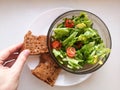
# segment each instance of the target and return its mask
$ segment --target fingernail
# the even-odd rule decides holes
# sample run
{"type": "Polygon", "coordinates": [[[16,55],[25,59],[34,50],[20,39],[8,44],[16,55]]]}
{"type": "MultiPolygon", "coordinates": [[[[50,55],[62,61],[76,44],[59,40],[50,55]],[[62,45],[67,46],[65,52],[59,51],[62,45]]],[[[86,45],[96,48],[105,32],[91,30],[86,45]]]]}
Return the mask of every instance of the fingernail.
{"type": "Polygon", "coordinates": [[[27,49],[23,51],[24,55],[28,56],[30,54],[30,50],[28,49],[27,49]]]}

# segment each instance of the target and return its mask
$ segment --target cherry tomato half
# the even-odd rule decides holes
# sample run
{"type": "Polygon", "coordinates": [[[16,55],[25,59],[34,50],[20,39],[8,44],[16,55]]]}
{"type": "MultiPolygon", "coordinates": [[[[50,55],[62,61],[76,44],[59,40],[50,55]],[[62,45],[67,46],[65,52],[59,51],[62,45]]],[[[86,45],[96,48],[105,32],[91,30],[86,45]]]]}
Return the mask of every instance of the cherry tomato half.
{"type": "Polygon", "coordinates": [[[65,22],[65,27],[71,28],[74,27],[74,22],[70,19],[66,19],[65,22]]]}
{"type": "Polygon", "coordinates": [[[58,41],[56,40],[52,42],[52,48],[56,49],[60,49],[61,47],[61,43],[58,41]]]}
{"type": "Polygon", "coordinates": [[[75,57],[76,51],[77,50],[73,47],[68,47],[66,50],[67,55],[72,58],[75,57]]]}

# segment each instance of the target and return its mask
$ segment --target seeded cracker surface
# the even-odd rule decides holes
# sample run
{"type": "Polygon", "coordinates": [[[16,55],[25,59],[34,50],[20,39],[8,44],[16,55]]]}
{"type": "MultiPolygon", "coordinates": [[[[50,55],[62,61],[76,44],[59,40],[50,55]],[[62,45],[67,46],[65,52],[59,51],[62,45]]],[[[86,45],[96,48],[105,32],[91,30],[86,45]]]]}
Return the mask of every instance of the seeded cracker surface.
{"type": "Polygon", "coordinates": [[[24,42],[23,49],[28,49],[32,52],[29,54],[39,54],[43,53],[48,52],[47,43],[47,37],[44,35],[36,36],[32,35],[32,33],[33,32],[29,31],[28,32],[24,37],[24,42]]]}
{"type": "Polygon", "coordinates": [[[54,86],[56,80],[61,70],[61,69],[52,59],[48,53],[44,53],[42,54],[41,54],[40,58],[40,62],[38,66],[33,70],[32,71],[33,74],[40,79],[48,84],[52,86],[54,86]]]}

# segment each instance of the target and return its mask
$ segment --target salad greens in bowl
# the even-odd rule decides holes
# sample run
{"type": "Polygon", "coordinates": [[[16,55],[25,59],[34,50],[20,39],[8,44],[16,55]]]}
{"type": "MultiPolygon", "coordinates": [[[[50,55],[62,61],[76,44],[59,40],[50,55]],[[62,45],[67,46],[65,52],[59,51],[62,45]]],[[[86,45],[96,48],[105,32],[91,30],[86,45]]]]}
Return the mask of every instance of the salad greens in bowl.
{"type": "Polygon", "coordinates": [[[50,54],[55,62],[62,68],[67,71],[72,73],[79,74],[85,74],[93,72],[99,69],[105,63],[109,56],[111,49],[111,38],[110,33],[106,25],[105,24],[99,17],[92,13],[87,11],[81,10],[73,10],[64,13],[57,18],[55,20],[50,27],[49,32],[48,30],[47,41],[48,47],[50,54]]]}

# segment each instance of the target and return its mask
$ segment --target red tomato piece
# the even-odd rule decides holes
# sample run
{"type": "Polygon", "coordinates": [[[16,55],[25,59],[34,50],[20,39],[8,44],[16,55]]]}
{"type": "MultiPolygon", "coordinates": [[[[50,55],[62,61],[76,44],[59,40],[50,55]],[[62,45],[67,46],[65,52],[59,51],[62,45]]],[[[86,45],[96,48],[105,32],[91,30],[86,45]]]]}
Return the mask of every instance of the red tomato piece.
{"type": "Polygon", "coordinates": [[[61,47],[61,43],[58,41],[56,40],[52,42],[52,48],[56,49],[60,49],[61,47]]]}
{"type": "Polygon", "coordinates": [[[75,57],[76,51],[77,50],[73,47],[68,47],[66,50],[67,55],[72,58],[75,57]]]}
{"type": "Polygon", "coordinates": [[[74,27],[74,22],[70,19],[66,19],[65,22],[65,27],[71,28],[74,27]]]}

